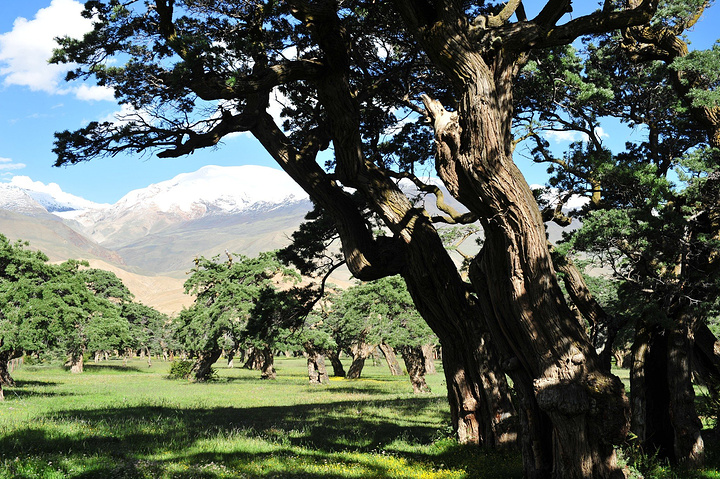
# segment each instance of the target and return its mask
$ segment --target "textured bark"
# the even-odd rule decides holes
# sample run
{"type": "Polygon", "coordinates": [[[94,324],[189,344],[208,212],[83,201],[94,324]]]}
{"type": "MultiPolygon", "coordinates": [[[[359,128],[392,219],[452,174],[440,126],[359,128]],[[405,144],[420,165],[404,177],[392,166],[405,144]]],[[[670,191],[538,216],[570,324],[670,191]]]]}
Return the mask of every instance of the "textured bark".
{"type": "Polygon", "coordinates": [[[345,377],[346,373],[342,364],[339,357],[339,351],[328,351],[326,356],[330,359],[333,370],[333,377],[345,377]]]}
{"type": "Polygon", "coordinates": [[[413,2],[397,0],[407,24],[419,40],[433,63],[447,75],[456,93],[456,107],[451,113],[435,100],[425,96],[424,103],[434,126],[437,145],[436,166],[438,174],[452,195],[479,217],[485,232],[485,242],[470,271],[470,278],[477,292],[495,343],[506,360],[518,364],[510,373],[516,388],[522,391],[524,421],[527,425],[524,451],[527,477],[551,476],[559,478],[622,477],[613,446],[626,435],[629,418],[629,405],[620,379],[605,373],[584,331],[564,301],[549,254],[543,220],[532,192],[512,159],[512,84],[521,61],[517,54],[499,49],[484,57],[468,37],[464,16],[451,8],[435,12],[441,18],[429,28],[426,15],[413,2]],[[546,422],[549,418],[550,428],[538,427],[546,422]],[[546,450],[548,443],[552,445],[550,456],[546,450]]]}
{"type": "Polygon", "coordinates": [[[394,349],[390,346],[383,342],[378,346],[385,358],[389,369],[392,376],[400,376],[404,374],[402,369],[397,359],[394,349]]]}
{"type": "Polygon", "coordinates": [[[220,357],[222,352],[221,348],[209,351],[202,351],[198,353],[198,356],[193,366],[191,374],[194,378],[195,381],[202,382],[209,380],[212,376],[212,366],[220,357]]]}
{"type": "Polygon", "coordinates": [[[591,340],[596,350],[600,350],[599,356],[601,368],[605,373],[610,373],[613,354],[613,345],[616,337],[623,324],[618,318],[611,317],[593,297],[581,273],[572,261],[565,259],[557,268],[563,273],[563,280],[570,299],[584,318],[590,323],[592,331],[591,340]]]}
{"type": "Polygon", "coordinates": [[[491,447],[504,447],[515,444],[517,437],[517,423],[505,375],[500,366],[500,360],[484,321],[484,316],[474,296],[469,293],[467,284],[462,280],[432,226],[423,218],[417,218],[413,224],[412,239],[408,247],[408,266],[403,275],[418,311],[439,338],[443,351],[443,362],[453,423],[459,440],[491,447]],[[432,265],[433,274],[429,274],[426,265],[432,265]]]}
{"type": "Polygon", "coordinates": [[[628,350],[624,349],[613,349],[613,356],[615,360],[616,366],[618,368],[626,368],[628,367],[627,363],[630,358],[631,354],[632,353],[628,354],[628,350]]]}
{"type": "Polygon", "coordinates": [[[274,354],[270,348],[266,347],[261,350],[262,362],[260,370],[261,370],[261,379],[276,379],[276,371],[274,367],[274,354]]]}
{"type": "Polygon", "coordinates": [[[657,325],[649,326],[644,325],[638,328],[633,349],[633,360],[631,374],[631,396],[633,408],[632,429],[646,453],[654,453],[674,464],[695,466],[701,463],[704,455],[704,444],[701,434],[701,424],[694,406],[695,396],[691,378],[692,355],[694,334],[688,323],[680,318],[669,331],[657,325]]]}
{"type": "Polygon", "coordinates": [[[84,355],[82,351],[76,352],[71,353],[68,359],[68,365],[69,363],[71,373],[76,374],[83,373],[84,369],[84,355]]]}
{"type": "Polygon", "coordinates": [[[234,368],[234,361],[237,351],[236,349],[233,349],[228,352],[227,357],[227,364],[228,368],[234,368]]]}
{"type": "Polygon", "coordinates": [[[15,387],[15,382],[10,374],[9,365],[13,359],[21,356],[20,351],[2,351],[0,354],[0,387],[2,386],[15,387]]]}
{"type": "Polygon", "coordinates": [[[631,372],[632,431],[637,437],[644,450],[649,453],[657,452],[660,457],[670,458],[674,455],[672,426],[669,413],[669,406],[670,400],[668,387],[667,352],[667,342],[659,327],[641,326],[637,328],[633,349],[631,372]]]}
{"type": "Polygon", "coordinates": [[[401,353],[415,394],[431,391],[425,380],[425,359],[420,346],[410,347],[412,346],[405,346],[400,348],[401,353]]]}
{"type": "Polygon", "coordinates": [[[679,313],[676,323],[667,336],[668,346],[668,384],[671,398],[670,403],[670,414],[674,435],[674,455],[679,464],[689,467],[696,467],[702,464],[704,456],[704,443],[701,433],[702,425],[695,408],[695,394],[692,382],[692,357],[694,341],[694,335],[693,318],[684,311],[679,313]]]}
{"type": "Polygon", "coordinates": [[[251,348],[247,353],[247,358],[244,364],[243,363],[243,368],[246,369],[260,370],[262,366],[262,355],[261,351],[256,348],[251,348]]]}
{"type": "Polygon", "coordinates": [[[307,362],[309,381],[310,384],[329,384],[329,379],[325,364],[325,359],[323,355],[311,346],[307,345],[305,347],[307,354],[307,362]]]}
{"type": "Polygon", "coordinates": [[[425,375],[433,374],[437,374],[435,363],[435,353],[434,355],[435,345],[423,345],[422,350],[425,362],[425,375]]]}
{"type": "Polygon", "coordinates": [[[359,343],[351,346],[351,351],[353,355],[352,362],[348,370],[346,378],[349,379],[358,379],[360,376],[366,360],[371,354],[375,347],[366,343],[359,343]]]}

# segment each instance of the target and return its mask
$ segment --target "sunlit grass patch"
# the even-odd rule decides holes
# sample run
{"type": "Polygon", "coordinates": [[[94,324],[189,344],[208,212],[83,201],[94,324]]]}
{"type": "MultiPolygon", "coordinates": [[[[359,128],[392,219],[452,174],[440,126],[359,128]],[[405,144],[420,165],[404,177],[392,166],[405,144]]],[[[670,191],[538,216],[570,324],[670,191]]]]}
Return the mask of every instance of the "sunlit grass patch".
{"type": "Polygon", "coordinates": [[[384,366],[366,367],[364,381],[333,380],[328,386],[309,386],[303,359],[278,359],[278,381],[262,381],[257,372],[216,364],[218,380],[207,385],[166,379],[169,363],[156,362],[150,368],[138,359],[125,370],[119,361],[97,365],[82,375],[72,375],[62,368],[40,367],[22,369],[15,375],[20,387],[7,389],[7,401],[0,403],[0,478],[335,478],[509,478],[522,476],[520,456],[489,454],[442,437],[450,420],[442,375],[429,376],[433,394],[413,395],[407,377],[390,377],[384,366]]]}

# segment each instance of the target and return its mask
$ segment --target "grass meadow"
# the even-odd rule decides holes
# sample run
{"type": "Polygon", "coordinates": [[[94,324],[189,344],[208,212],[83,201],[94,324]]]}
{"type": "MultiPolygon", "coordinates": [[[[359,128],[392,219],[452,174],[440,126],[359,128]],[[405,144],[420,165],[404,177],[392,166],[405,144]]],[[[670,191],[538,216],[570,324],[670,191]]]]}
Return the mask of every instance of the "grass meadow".
{"type": "Polygon", "coordinates": [[[0,478],[339,478],[522,478],[522,462],[518,453],[484,453],[471,446],[461,446],[449,437],[449,415],[442,373],[428,377],[433,393],[414,395],[407,377],[391,377],[385,365],[367,364],[361,380],[333,379],[328,386],[309,386],[304,358],[277,358],[278,380],[260,380],[258,372],[216,364],[218,381],[202,384],[166,379],[170,363],[154,362],[150,369],[145,361],[109,361],[87,365],[84,374],[74,375],[57,365],[24,366],[13,373],[18,387],[6,389],[6,400],[0,404],[0,478]]]}

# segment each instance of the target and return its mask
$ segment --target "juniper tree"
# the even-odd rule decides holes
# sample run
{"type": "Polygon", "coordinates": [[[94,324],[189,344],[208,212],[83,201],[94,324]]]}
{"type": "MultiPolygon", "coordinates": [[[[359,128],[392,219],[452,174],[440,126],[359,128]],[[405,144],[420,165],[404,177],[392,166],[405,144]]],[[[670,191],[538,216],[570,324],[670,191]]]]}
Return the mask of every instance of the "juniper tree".
{"type": "MultiPolygon", "coordinates": [[[[545,127],[585,132],[589,141],[575,144],[561,157],[553,155],[539,135],[538,123],[533,124],[536,161],[550,163],[551,185],[563,192],[565,199],[577,194],[589,197],[588,206],[578,213],[584,224],[568,245],[593,255],[614,272],[628,325],[633,328],[632,393],[633,414],[632,429],[642,446],[674,462],[693,464],[701,461],[703,453],[701,425],[694,407],[693,368],[705,363],[702,372],[717,376],[718,359],[709,344],[715,340],[703,322],[713,313],[718,292],[718,272],[715,257],[720,236],[715,218],[717,214],[718,120],[717,81],[718,49],[690,52],[680,35],[696,21],[707,2],[667,2],[650,25],[623,30],[623,41],[608,35],[587,39],[584,58],[571,49],[543,53],[530,63],[521,77],[526,98],[535,98],[520,105],[530,118],[538,109],[545,127]],[[612,116],[643,132],[641,140],[627,145],[625,151],[611,152],[604,147],[596,131],[601,116],[612,116]],[[554,84],[553,95],[540,94],[554,84]],[[704,339],[696,346],[695,337],[704,339]]],[[[623,322],[605,313],[583,289],[582,279],[563,259],[558,263],[565,272],[569,292],[587,320],[605,322],[613,334],[623,322]]],[[[559,199],[552,216],[557,216],[564,202],[559,199]]],[[[608,366],[611,343],[605,346],[608,366]]]]}
{"type": "Polygon", "coordinates": [[[336,222],[347,264],[354,275],[364,281],[401,273],[419,311],[442,342],[451,403],[460,418],[459,436],[493,446],[512,439],[501,423],[512,411],[500,362],[505,365],[519,395],[526,476],[603,477],[620,474],[612,445],[626,433],[628,405],[620,380],[604,372],[594,351],[562,296],[545,239],[543,220],[535,198],[513,160],[513,83],[532,50],[568,44],[580,36],[648,24],[658,0],[645,0],[626,9],[606,0],[601,10],[561,22],[574,3],[569,0],[543,1],[537,14],[528,15],[522,3],[439,1],[348,2],[310,1],[239,3],[220,0],[155,0],[144,5],[111,1],[88,1],[87,14],[98,19],[94,30],[81,41],[65,40],[54,60],[79,63],[71,78],[95,77],[100,84],[114,87],[119,100],[139,111],[118,124],[94,122],[75,132],[57,133],[58,164],[69,164],[100,156],[154,149],[167,159],[215,145],[228,134],[247,130],[336,222]],[[438,218],[415,206],[396,184],[398,176],[412,177],[423,162],[430,162],[450,193],[482,224],[486,240],[470,269],[471,286],[464,282],[440,241],[432,220],[455,222],[469,220],[448,210],[438,218]],[[381,219],[390,236],[376,236],[344,188],[352,187],[381,219]],[[266,111],[273,90],[288,98],[283,127],[266,111]],[[327,166],[317,155],[332,145],[334,157],[327,166]],[[424,121],[405,127],[409,112],[424,121]],[[382,141],[395,130],[397,141],[382,141]]]}
{"type": "Polygon", "coordinates": [[[200,256],[185,285],[185,292],[196,296],[193,305],[182,311],[177,321],[176,334],[186,350],[195,353],[196,359],[192,372],[197,381],[207,380],[212,374],[211,367],[219,358],[223,350],[232,350],[247,342],[261,352],[263,357],[263,377],[274,377],[272,349],[277,337],[271,333],[273,325],[281,322],[277,316],[284,310],[283,297],[275,290],[282,288],[282,284],[299,281],[299,275],[293,270],[284,266],[277,260],[274,252],[265,252],[254,258],[228,254],[225,261],[219,255],[210,260],[200,256]]]}

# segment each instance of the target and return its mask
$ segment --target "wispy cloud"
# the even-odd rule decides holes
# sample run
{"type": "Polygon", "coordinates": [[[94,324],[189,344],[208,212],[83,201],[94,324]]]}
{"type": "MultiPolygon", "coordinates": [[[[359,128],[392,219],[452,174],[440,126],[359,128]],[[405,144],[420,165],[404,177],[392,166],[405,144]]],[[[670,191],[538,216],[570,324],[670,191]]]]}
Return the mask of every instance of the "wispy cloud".
{"type": "Polygon", "coordinates": [[[20,17],[15,20],[11,31],[0,34],[0,74],[5,85],[25,86],[34,91],[42,91],[52,94],[72,94],[81,100],[113,100],[113,94],[93,86],[66,84],[63,79],[64,75],[72,66],[47,63],[54,49],[58,47],[55,38],[66,36],[79,38],[92,29],[92,21],[81,16],[83,4],[74,0],[53,0],[49,6],[38,11],[32,20],[20,17]]]}
{"type": "Polygon", "coordinates": [[[548,139],[556,143],[572,142],[581,140],[587,137],[579,132],[573,131],[548,131],[544,134],[548,139]]]}
{"type": "Polygon", "coordinates": [[[15,163],[12,159],[8,158],[0,157],[0,171],[4,171],[17,170],[22,169],[26,167],[26,165],[22,163],[15,163]]]}
{"type": "MultiPolygon", "coordinates": [[[[583,132],[562,130],[558,131],[554,130],[544,132],[547,138],[555,143],[568,143],[578,141],[588,141],[588,135],[583,132]]],[[[602,127],[595,127],[595,135],[600,139],[607,138],[609,136],[602,127]]]]}

